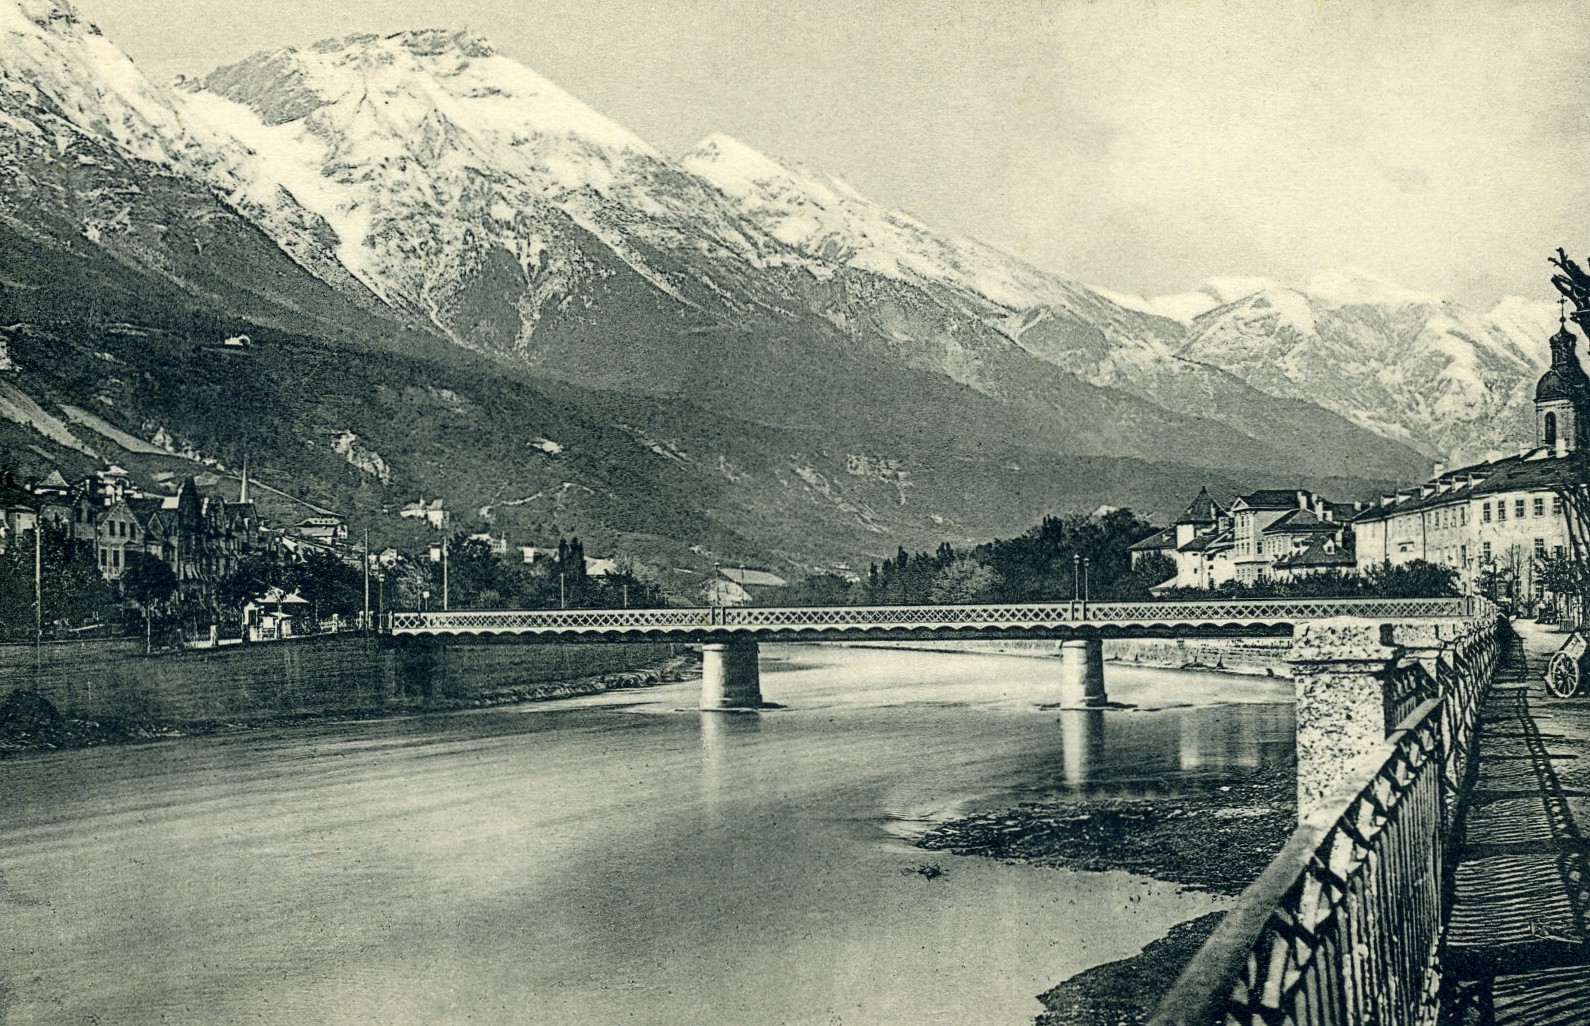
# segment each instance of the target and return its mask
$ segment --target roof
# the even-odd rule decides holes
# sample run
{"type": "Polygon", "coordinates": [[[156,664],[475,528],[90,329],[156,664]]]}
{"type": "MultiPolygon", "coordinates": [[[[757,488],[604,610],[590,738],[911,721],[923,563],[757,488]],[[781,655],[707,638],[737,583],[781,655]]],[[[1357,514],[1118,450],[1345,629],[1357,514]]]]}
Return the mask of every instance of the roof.
{"type": "Polygon", "coordinates": [[[1129,551],[1160,551],[1176,548],[1176,533],[1174,527],[1167,527],[1129,546],[1129,551]]]}
{"type": "Polygon", "coordinates": [[[1344,548],[1327,545],[1327,540],[1321,537],[1311,539],[1305,547],[1284,557],[1276,562],[1275,567],[1285,569],[1325,569],[1339,567],[1352,567],[1356,565],[1355,557],[1344,548]]]}
{"type": "Polygon", "coordinates": [[[1196,536],[1177,550],[1186,552],[1217,551],[1224,547],[1230,547],[1233,543],[1233,533],[1229,530],[1209,533],[1196,536]]]}
{"type": "Polygon", "coordinates": [[[1568,400],[1578,404],[1590,399],[1590,381],[1582,367],[1575,351],[1576,336],[1566,328],[1565,322],[1560,329],[1550,340],[1552,355],[1551,366],[1538,381],[1535,397],[1536,403],[1558,400],[1568,400]]]}
{"type": "Polygon", "coordinates": [[[741,568],[720,568],[719,572],[722,577],[729,581],[745,586],[780,587],[787,585],[787,580],[775,574],[766,571],[741,568]]]}
{"type": "Polygon", "coordinates": [[[1203,525],[1215,523],[1218,516],[1226,512],[1210,496],[1205,486],[1200,491],[1178,520],[1177,524],[1194,524],[1203,525]]]}
{"type": "Polygon", "coordinates": [[[1285,514],[1264,528],[1261,533],[1266,534],[1333,534],[1340,530],[1343,525],[1322,520],[1311,509],[1297,508],[1285,514]]]}
{"type": "Polygon", "coordinates": [[[1371,507],[1356,517],[1353,523],[1367,523],[1500,494],[1523,491],[1553,491],[1561,484],[1577,484],[1590,479],[1590,453],[1574,452],[1558,458],[1551,447],[1540,447],[1518,455],[1448,471],[1426,484],[1436,486],[1437,490],[1428,495],[1402,495],[1394,502],[1371,507]]]}
{"type": "Polygon", "coordinates": [[[1254,509],[1287,509],[1299,507],[1299,494],[1297,490],[1263,489],[1238,497],[1236,501],[1254,509]]]}

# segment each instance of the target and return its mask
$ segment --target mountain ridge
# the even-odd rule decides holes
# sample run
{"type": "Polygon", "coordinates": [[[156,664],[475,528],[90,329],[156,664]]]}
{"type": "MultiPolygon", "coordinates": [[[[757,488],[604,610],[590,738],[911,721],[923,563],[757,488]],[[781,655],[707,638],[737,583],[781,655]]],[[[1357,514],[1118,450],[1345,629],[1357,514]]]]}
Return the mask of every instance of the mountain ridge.
{"type": "MultiPolygon", "coordinates": [[[[497,455],[444,468],[417,434],[397,436],[360,412],[358,390],[292,405],[305,417],[269,446],[334,500],[380,505],[373,492],[452,491],[485,509],[497,494],[602,494],[577,514],[596,529],[621,533],[623,480],[675,497],[696,489],[722,508],[683,502],[703,531],[753,523],[735,544],[810,560],[817,524],[861,540],[1018,529],[1044,495],[1089,508],[1134,493],[1173,513],[1177,490],[1202,479],[1260,484],[1328,480],[1359,494],[1421,472],[1427,456],[1279,384],[1274,393],[1189,346],[1190,328],[873,202],[832,177],[791,168],[725,136],[712,136],[675,161],[475,36],[443,29],[349,37],[247,57],[162,93],[126,69],[104,80],[95,36],[60,3],[11,0],[0,8],[34,49],[1,52],[0,160],[13,176],[0,190],[0,223],[16,242],[5,258],[5,323],[20,325],[9,349],[47,402],[90,409],[145,439],[159,429],[201,450],[236,451],[213,425],[170,426],[171,406],[145,389],[123,393],[86,338],[119,323],[164,340],[146,356],[122,346],[115,357],[195,403],[208,401],[177,376],[183,361],[213,359],[204,338],[260,324],[296,354],[476,382],[493,373],[528,397],[574,393],[597,405],[569,432],[624,441],[576,482],[546,480],[546,457],[500,447],[489,419],[450,429],[446,404],[421,403],[426,430],[497,455]],[[305,464],[288,452],[325,446],[349,432],[377,453],[389,479],[372,486],[341,457],[305,464]],[[130,90],[129,107],[169,106],[121,123],[125,142],[96,127],[95,104],[119,111],[118,90],[130,90]],[[43,375],[29,331],[74,341],[67,364],[43,375]],[[956,493],[967,466],[946,459],[987,460],[985,496],[956,493]],[[64,70],[40,87],[15,55],[64,70]],[[1096,474],[1097,480],[1028,480],[1034,474],[1096,474]],[[1126,466],[1157,478],[1131,485],[1126,466]],[[94,296],[88,309],[70,309],[72,296],[94,296]],[[737,438],[773,448],[748,452],[737,438]]],[[[520,423],[501,401],[496,422],[520,423]]],[[[255,355],[280,380],[289,370],[255,355]]]]}

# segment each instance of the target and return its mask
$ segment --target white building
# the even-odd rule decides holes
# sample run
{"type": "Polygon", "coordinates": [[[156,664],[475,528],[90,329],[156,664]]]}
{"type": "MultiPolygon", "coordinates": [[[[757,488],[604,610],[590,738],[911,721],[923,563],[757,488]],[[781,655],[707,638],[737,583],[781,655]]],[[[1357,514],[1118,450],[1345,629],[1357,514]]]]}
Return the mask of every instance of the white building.
{"type": "Polygon", "coordinates": [[[1551,339],[1552,365],[1538,383],[1536,393],[1536,445],[1510,457],[1442,472],[1420,487],[1388,495],[1354,520],[1359,569],[1384,562],[1394,565],[1421,560],[1453,567],[1471,587],[1487,572],[1501,573],[1515,589],[1512,597],[1527,605],[1543,597],[1536,580],[1537,558],[1563,554],[1569,547],[1568,524],[1558,486],[1576,484],[1584,464],[1569,455],[1585,450],[1590,427],[1590,383],[1575,353],[1576,338],[1564,324],[1551,339]]]}

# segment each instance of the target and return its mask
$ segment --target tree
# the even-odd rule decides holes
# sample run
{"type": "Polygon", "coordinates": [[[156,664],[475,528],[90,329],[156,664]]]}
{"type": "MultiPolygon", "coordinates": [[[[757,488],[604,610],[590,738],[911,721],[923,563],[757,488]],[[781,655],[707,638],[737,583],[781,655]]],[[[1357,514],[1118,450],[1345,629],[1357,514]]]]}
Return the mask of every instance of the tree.
{"type": "Polygon", "coordinates": [[[935,603],[954,604],[985,601],[1001,581],[998,574],[971,556],[954,556],[934,575],[929,591],[929,600],[935,603]]]}
{"type": "Polygon", "coordinates": [[[1558,462],[1560,467],[1553,489],[1561,503],[1568,539],[1563,577],[1557,582],[1564,587],[1557,593],[1565,598],[1568,609],[1564,610],[1570,623],[1581,626],[1590,616],[1590,453],[1579,449],[1558,462]]]}
{"type": "Polygon", "coordinates": [[[1130,601],[1147,600],[1153,597],[1152,588],[1174,578],[1177,574],[1177,565],[1174,559],[1161,553],[1153,553],[1138,559],[1125,577],[1118,579],[1111,591],[1111,598],[1130,601]]]}
{"type": "Polygon", "coordinates": [[[169,603],[178,593],[179,583],[175,574],[165,561],[146,553],[133,551],[128,553],[127,561],[120,580],[123,596],[140,607],[145,622],[146,652],[152,651],[152,626],[154,610],[169,603]]]}
{"type": "Polygon", "coordinates": [[[324,550],[316,550],[300,563],[291,568],[290,578],[298,594],[313,605],[316,617],[335,615],[350,618],[362,609],[363,597],[363,574],[360,568],[351,565],[335,554],[324,550]]]}

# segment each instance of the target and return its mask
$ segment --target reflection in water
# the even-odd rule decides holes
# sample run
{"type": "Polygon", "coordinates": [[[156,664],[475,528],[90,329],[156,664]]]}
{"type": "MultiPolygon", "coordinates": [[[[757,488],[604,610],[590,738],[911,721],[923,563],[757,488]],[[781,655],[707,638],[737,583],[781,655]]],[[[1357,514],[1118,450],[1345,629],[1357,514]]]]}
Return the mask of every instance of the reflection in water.
{"type": "Polygon", "coordinates": [[[1096,964],[1132,955],[1175,924],[1220,906],[1221,899],[1120,874],[1080,874],[934,853],[945,874],[931,881],[917,871],[927,857],[890,828],[1077,790],[1100,796],[1173,791],[1187,778],[1181,765],[1247,764],[1291,743],[1290,689],[1274,682],[1114,668],[1110,693],[1139,709],[1043,713],[1032,700],[1054,676],[1048,660],[811,646],[766,669],[764,685],[787,708],[760,714],[700,714],[694,682],[520,707],[361,722],[348,721],[0,761],[0,870],[5,936],[0,985],[7,1023],[187,1021],[198,1007],[208,1022],[550,1026],[716,1022],[865,1026],[1023,1026],[1041,1010],[1032,995],[1096,964]]]}
{"type": "Polygon", "coordinates": [[[1088,783],[1090,768],[1099,766],[1105,759],[1105,714],[1103,710],[1087,709],[1083,710],[1064,710],[1060,712],[1064,766],[1064,780],[1069,786],[1078,787],[1088,783]]]}
{"type": "Polygon", "coordinates": [[[1185,772],[1236,767],[1250,768],[1266,764],[1282,764],[1292,759],[1294,720],[1292,706],[1245,706],[1238,710],[1212,710],[1198,716],[1184,716],[1179,719],[1178,755],[1180,769],[1185,772]]]}
{"type": "Polygon", "coordinates": [[[746,761],[755,761],[754,738],[762,729],[761,713],[754,712],[704,712],[699,713],[701,748],[701,794],[703,811],[710,816],[717,813],[720,802],[729,795],[738,780],[743,780],[747,772],[746,761]]]}

